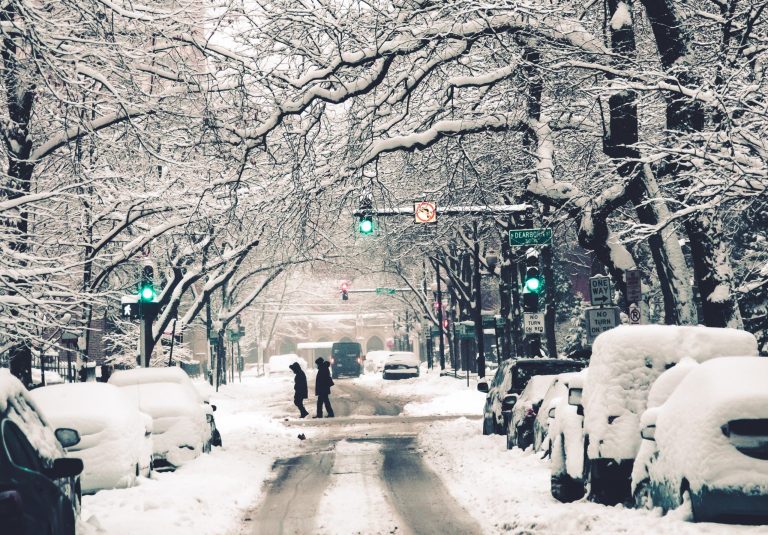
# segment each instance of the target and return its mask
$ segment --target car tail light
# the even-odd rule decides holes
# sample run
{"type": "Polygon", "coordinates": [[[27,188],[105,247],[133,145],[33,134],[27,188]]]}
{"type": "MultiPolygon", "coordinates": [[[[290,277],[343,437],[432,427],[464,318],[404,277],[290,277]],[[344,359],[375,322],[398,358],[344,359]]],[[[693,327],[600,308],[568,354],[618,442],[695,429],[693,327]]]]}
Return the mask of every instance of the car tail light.
{"type": "Polygon", "coordinates": [[[333,358],[331,358],[330,361],[331,364],[334,364],[335,363],[335,359],[333,358]]]}
{"type": "Polygon", "coordinates": [[[745,455],[764,460],[768,460],[768,419],[743,419],[741,420],[733,420],[722,426],[721,430],[735,448],[745,455]]]}
{"type": "Polygon", "coordinates": [[[359,364],[362,364],[362,359],[360,358],[358,358],[357,361],[359,364]]]}

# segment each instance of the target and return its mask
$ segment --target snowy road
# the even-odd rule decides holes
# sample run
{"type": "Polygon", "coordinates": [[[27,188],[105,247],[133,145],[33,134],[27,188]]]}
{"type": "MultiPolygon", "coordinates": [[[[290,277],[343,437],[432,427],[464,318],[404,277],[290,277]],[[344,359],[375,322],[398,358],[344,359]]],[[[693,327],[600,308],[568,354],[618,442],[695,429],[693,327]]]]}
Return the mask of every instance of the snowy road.
{"type": "Polygon", "coordinates": [[[272,479],[266,487],[264,499],[246,514],[241,533],[251,535],[365,533],[428,534],[432,533],[465,534],[481,533],[480,529],[443,486],[439,477],[424,464],[417,449],[417,424],[440,418],[428,417],[398,417],[408,400],[383,397],[371,389],[346,381],[337,381],[333,403],[337,418],[318,421],[306,420],[299,422],[312,444],[312,452],[276,461],[272,479]]]}

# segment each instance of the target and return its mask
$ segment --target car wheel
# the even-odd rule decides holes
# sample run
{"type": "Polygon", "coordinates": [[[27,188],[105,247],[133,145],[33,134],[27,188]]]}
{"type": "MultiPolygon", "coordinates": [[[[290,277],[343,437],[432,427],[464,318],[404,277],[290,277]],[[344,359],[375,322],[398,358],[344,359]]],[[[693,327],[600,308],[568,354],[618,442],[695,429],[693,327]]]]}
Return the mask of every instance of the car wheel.
{"type": "Polygon", "coordinates": [[[636,485],[633,494],[633,499],[635,508],[642,509],[653,509],[653,502],[650,491],[650,479],[644,479],[636,485]]]}
{"type": "Polygon", "coordinates": [[[517,444],[517,435],[515,431],[513,426],[509,426],[506,435],[506,446],[507,450],[513,449],[517,444]]]}
{"type": "Polygon", "coordinates": [[[516,442],[518,447],[523,450],[527,449],[532,443],[532,432],[522,426],[518,426],[515,433],[517,438],[516,442]]]}
{"type": "Polygon", "coordinates": [[[483,422],[483,435],[490,435],[494,433],[494,424],[492,419],[493,418],[486,415],[484,415],[483,422]]]}

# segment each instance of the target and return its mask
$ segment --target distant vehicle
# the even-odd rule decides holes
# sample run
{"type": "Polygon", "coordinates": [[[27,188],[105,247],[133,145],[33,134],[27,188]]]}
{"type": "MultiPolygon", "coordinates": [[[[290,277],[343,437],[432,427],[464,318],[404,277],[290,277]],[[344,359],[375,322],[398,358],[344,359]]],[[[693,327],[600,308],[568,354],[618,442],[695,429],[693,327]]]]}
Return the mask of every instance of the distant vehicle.
{"type": "Polygon", "coordinates": [[[31,392],[31,396],[53,426],[76,429],[81,441],[68,449],[68,456],[83,460],[85,468],[81,476],[82,493],[92,493],[102,489],[123,488],[135,485],[140,475],[150,476],[152,454],[152,418],[138,411],[136,406],[119,387],[104,383],[89,382],[56,385],[39,388],[31,392]]]}
{"type": "Polygon", "coordinates": [[[80,487],[79,476],[83,469],[83,460],[67,457],[63,448],[75,446],[81,440],[76,430],[63,428],[53,430],[22,384],[5,369],[0,369],[0,531],[5,535],[34,535],[39,534],[74,535],[80,508],[80,487]]]}
{"type": "Polygon", "coordinates": [[[497,369],[490,385],[486,382],[482,381],[476,386],[479,391],[487,393],[483,422],[483,434],[506,434],[506,427],[503,413],[510,411],[516,399],[528,383],[529,379],[535,375],[552,375],[567,372],[578,371],[586,365],[582,362],[563,359],[536,358],[538,359],[510,359],[503,361],[497,369]]]}
{"type": "Polygon", "coordinates": [[[384,360],[383,375],[383,379],[391,379],[409,377],[418,377],[420,374],[420,359],[412,352],[393,352],[384,360]]]}
{"type": "Polygon", "coordinates": [[[109,383],[118,385],[131,399],[141,411],[152,417],[153,423],[153,467],[158,470],[173,469],[195,458],[202,453],[207,453],[211,449],[215,427],[210,406],[203,403],[196,389],[192,385],[174,382],[154,382],[157,376],[146,372],[166,370],[164,368],[144,368],[116,372],[110,378],[109,383]]]}
{"type": "Polygon", "coordinates": [[[655,443],[656,450],[648,461],[650,503],[667,511],[682,506],[688,507],[694,521],[734,521],[740,523],[768,522],[768,388],[768,358],[747,356],[711,359],[692,369],[662,405],[643,415],[642,437],[655,443]]]}
{"type": "Polygon", "coordinates": [[[178,367],[171,366],[156,368],[136,368],[129,370],[120,370],[111,375],[108,382],[117,386],[128,386],[134,384],[165,383],[174,383],[179,385],[188,392],[189,396],[204,404],[205,416],[209,430],[209,436],[206,444],[205,451],[210,451],[211,446],[222,446],[221,435],[217,429],[213,412],[217,411],[215,405],[210,404],[210,397],[212,390],[207,383],[194,382],[184,370],[178,367]]]}
{"type": "Polygon", "coordinates": [[[369,364],[372,367],[374,372],[379,373],[383,372],[384,367],[384,363],[387,357],[394,352],[387,350],[374,350],[368,352],[365,357],[366,368],[369,364]]]}
{"type": "Polygon", "coordinates": [[[527,385],[516,399],[507,419],[507,450],[516,447],[524,450],[533,444],[533,426],[544,397],[550,387],[555,382],[557,375],[537,375],[530,378],[527,385]]]}
{"type": "Polygon", "coordinates": [[[753,335],[743,330],[697,326],[637,325],[617,327],[599,335],[594,343],[582,399],[584,419],[584,447],[587,463],[585,467],[590,500],[609,505],[631,502],[631,477],[634,461],[640,445],[639,427],[641,414],[645,411],[649,389],[658,376],[686,356],[700,362],[716,357],[735,354],[757,355],[757,341],[753,335]]]}
{"type": "Polygon", "coordinates": [[[359,377],[363,371],[363,366],[362,349],[360,343],[354,342],[335,342],[331,349],[331,369],[333,378],[337,378],[343,376],[359,377]]]}
{"type": "Polygon", "coordinates": [[[302,369],[307,370],[307,363],[305,359],[295,354],[290,353],[288,354],[270,356],[267,366],[267,375],[280,374],[287,374],[294,375],[289,366],[295,362],[299,363],[302,369]]]}

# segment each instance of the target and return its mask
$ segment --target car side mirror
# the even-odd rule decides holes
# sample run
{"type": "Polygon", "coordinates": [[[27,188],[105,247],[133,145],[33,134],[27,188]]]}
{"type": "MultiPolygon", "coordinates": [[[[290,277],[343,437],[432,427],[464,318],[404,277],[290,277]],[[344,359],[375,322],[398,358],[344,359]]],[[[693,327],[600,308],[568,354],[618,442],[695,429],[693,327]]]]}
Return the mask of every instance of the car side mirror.
{"type": "Polygon", "coordinates": [[[46,470],[46,474],[52,479],[74,477],[82,473],[84,467],[82,459],[64,457],[55,459],[51,468],[46,470]]]}
{"type": "Polygon", "coordinates": [[[582,388],[570,388],[568,395],[568,401],[569,405],[578,406],[582,405],[582,388]]]}
{"type": "Polygon", "coordinates": [[[514,394],[507,394],[502,400],[502,412],[507,412],[511,411],[518,399],[518,395],[514,394]]]}
{"type": "Polygon", "coordinates": [[[656,425],[647,425],[641,429],[641,437],[646,440],[655,441],[655,433],[656,425]]]}
{"type": "Polygon", "coordinates": [[[79,434],[76,430],[69,428],[59,428],[54,431],[55,436],[61,445],[65,448],[69,448],[76,445],[80,442],[80,438],[79,434]]]}
{"type": "Polygon", "coordinates": [[[487,383],[485,382],[481,382],[477,384],[477,390],[480,392],[484,393],[488,393],[489,391],[489,387],[487,383]]]}
{"type": "Polygon", "coordinates": [[[217,409],[216,405],[211,404],[211,408],[213,412],[214,410],[214,413],[217,409]]]}
{"type": "Polygon", "coordinates": [[[555,417],[555,413],[556,407],[551,407],[548,412],[548,416],[549,418],[553,418],[555,417]]]}

